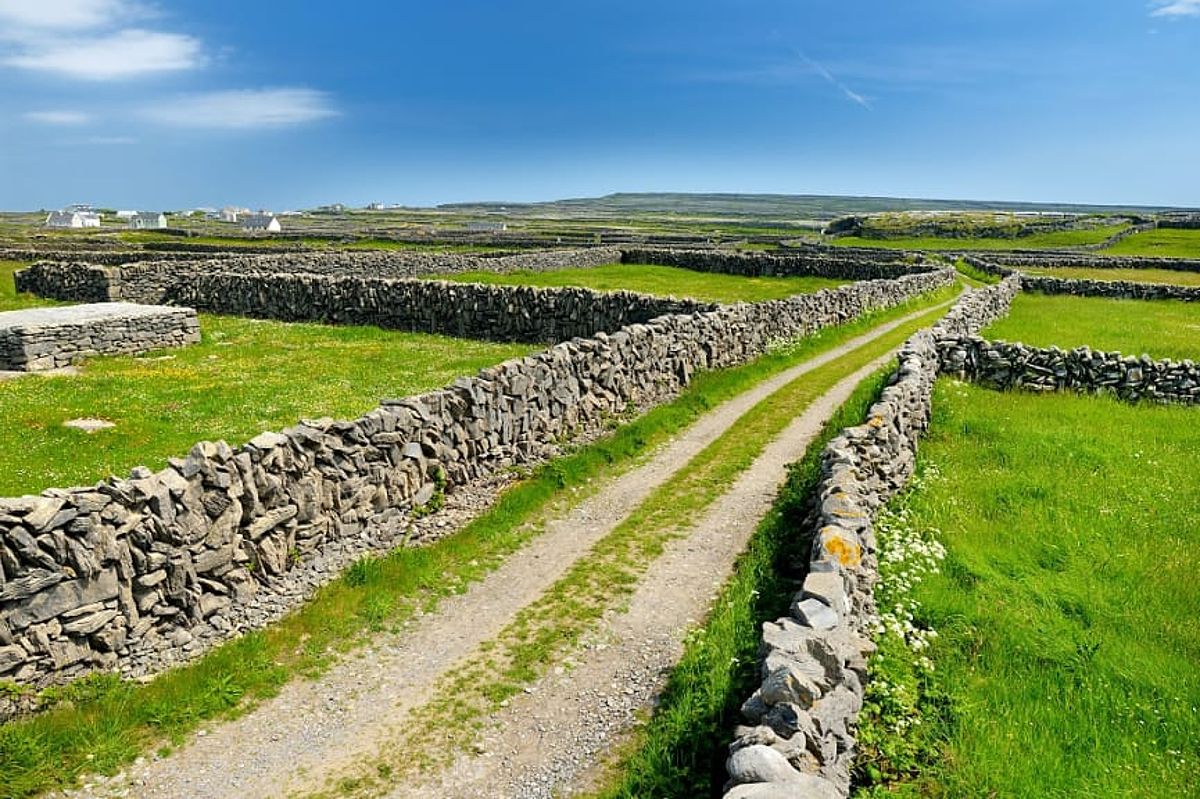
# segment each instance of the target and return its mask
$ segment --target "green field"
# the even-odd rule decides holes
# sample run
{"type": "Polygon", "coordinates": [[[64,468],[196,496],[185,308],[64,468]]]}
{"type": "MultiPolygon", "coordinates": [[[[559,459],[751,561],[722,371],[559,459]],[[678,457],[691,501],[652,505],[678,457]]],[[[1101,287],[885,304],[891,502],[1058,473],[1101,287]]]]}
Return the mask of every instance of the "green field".
{"type": "Polygon", "coordinates": [[[1103,254],[1113,255],[1188,258],[1200,258],[1200,230],[1162,228],[1134,234],[1099,252],[1103,254]]]}
{"type": "Polygon", "coordinates": [[[0,261],[0,312],[56,304],[29,294],[20,294],[16,293],[13,275],[28,266],[27,263],[8,261],[0,261]]]}
{"type": "Polygon", "coordinates": [[[506,345],[361,327],[294,324],[205,315],[200,318],[204,341],[199,345],[137,357],[119,356],[90,359],[77,377],[26,376],[0,384],[0,496],[39,492],[46,487],[91,484],[111,474],[124,474],[136,464],[162,469],[168,457],[184,455],[196,441],[223,439],[237,445],[262,431],[293,425],[301,418],[352,418],[373,408],[381,398],[409,395],[437,388],[483,367],[537,349],[526,345],[506,345]],[[88,434],[61,426],[65,420],[95,416],[115,423],[117,427],[88,434]]]}
{"type": "Polygon", "coordinates": [[[1123,269],[1072,267],[1035,268],[1021,267],[1020,271],[1033,275],[1072,279],[1107,281],[1123,281],[1166,284],[1185,286],[1200,286],[1200,271],[1192,272],[1164,269],[1123,269]]]}
{"type": "Polygon", "coordinates": [[[1128,226],[1124,224],[1077,230],[1056,231],[1009,238],[964,237],[958,238],[933,236],[879,239],[848,236],[828,239],[826,243],[837,246],[874,247],[914,250],[952,250],[956,251],[979,250],[1055,249],[1100,244],[1128,226]]]}
{"type": "Polygon", "coordinates": [[[927,652],[935,667],[922,687],[923,725],[908,728],[907,737],[925,747],[921,768],[902,785],[877,788],[870,796],[949,797],[1195,797],[1200,759],[1200,580],[1200,481],[1195,480],[1200,442],[1200,409],[1172,406],[1128,405],[1104,398],[995,392],[944,379],[936,386],[933,427],[922,445],[921,462],[937,470],[904,500],[911,529],[934,528],[948,552],[939,575],[927,575],[911,593],[920,606],[916,619],[939,633],[927,652]]]}
{"type": "Polygon", "coordinates": [[[703,272],[667,266],[628,264],[614,264],[597,267],[536,272],[519,271],[504,273],[484,271],[459,273],[434,277],[451,281],[507,285],[527,285],[545,287],[561,287],[576,286],[602,291],[625,290],[661,296],[685,297],[703,301],[726,303],[766,301],[843,285],[850,281],[818,277],[748,277],[718,273],[703,272]]]}
{"type": "Polygon", "coordinates": [[[1200,361],[1200,303],[1162,300],[1132,300],[1021,293],[1014,300],[1010,315],[988,327],[982,334],[987,338],[1021,342],[1042,347],[1054,345],[1066,350],[1085,345],[1097,350],[1122,352],[1127,355],[1149,354],[1156,359],[1190,359],[1200,361]]]}

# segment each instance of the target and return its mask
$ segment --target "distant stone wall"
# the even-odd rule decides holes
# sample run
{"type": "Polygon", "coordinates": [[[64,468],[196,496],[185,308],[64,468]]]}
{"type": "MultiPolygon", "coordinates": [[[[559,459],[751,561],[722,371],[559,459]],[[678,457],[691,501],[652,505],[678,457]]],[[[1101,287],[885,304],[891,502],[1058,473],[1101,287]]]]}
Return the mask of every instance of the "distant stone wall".
{"type": "Polygon", "coordinates": [[[36,308],[0,313],[0,370],[33,371],[61,368],[98,354],[140,353],[161,348],[181,346],[201,341],[196,311],[190,308],[136,305],[124,303],[102,303],[46,308],[36,308]]]}
{"type": "Polygon", "coordinates": [[[63,262],[41,261],[16,274],[17,289],[60,300],[97,301],[103,299],[150,303],[171,302],[195,278],[213,274],[306,274],[345,278],[407,278],[472,271],[544,271],[567,268],[586,268],[620,261],[620,250],[613,248],[544,251],[498,256],[362,251],[293,252],[268,255],[227,253],[218,258],[138,261],[123,261],[118,265],[92,264],[76,260],[63,262]]]}
{"type": "Polygon", "coordinates": [[[801,590],[794,595],[789,616],[763,624],[761,685],[740,709],[747,724],[737,728],[727,764],[730,779],[726,799],[766,799],[781,796],[839,799],[848,795],[855,750],[854,727],[863,702],[868,656],[874,649],[867,632],[875,613],[873,588],[879,574],[872,520],[885,503],[909,481],[915,467],[917,439],[927,427],[931,412],[933,383],[939,371],[938,341],[972,334],[1006,313],[1021,284],[1014,276],[997,285],[966,293],[934,328],[916,333],[901,349],[897,374],[870,410],[865,424],[845,430],[824,449],[816,509],[808,531],[813,541],[811,561],[801,590]]]}
{"type": "Polygon", "coordinates": [[[387,403],[354,421],[309,420],[280,432],[265,432],[235,450],[222,442],[203,442],[156,474],[139,467],[126,479],[112,479],[88,488],[48,489],[41,496],[0,500],[0,678],[35,687],[65,681],[101,668],[132,675],[152,673],[284,614],[364,550],[389,548],[404,537],[407,509],[429,502],[443,483],[449,490],[517,463],[532,463],[554,452],[555,443],[598,428],[631,405],[642,407],[671,398],[690,382],[695,371],[740,364],[764,352],[773,341],[805,335],[954,282],[952,269],[881,281],[868,281],[779,301],[663,317],[554,346],[534,356],[508,361],[431,393],[387,403]]]}
{"type": "Polygon", "coordinates": [[[1015,268],[1027,267],[1040,268],[1079,267],[1101,269],[1163,269],[1176,271],[1195,272],[1200,271],[1200,259],[1116,256],[1104,256],[1048,252],[1036,253],[995,252],[987,254],[986,259],[994,263],[1015,268]]]}
{"type": "Polygon", "coordinates": [[[837,248],[798,248],[785,253],[743,252],[657,248],[623,248],[622,262],[674,266],[700,271],[752,276],[818,276],[851,280],[893,278],[916,272],[929,271],[935,267],[905,260],[905,254],[892,251],[842,252],[837,248]]]}
{"type": "Polygon", "coordinates": [[[665,315],[716,310],[716,304],[624,292],[596,292],[579,288],[545,288],[473,284],[430,280],[392,280],[339,278],[311,275],[214,274],[196,276],[176,289],[170,300],[215,313],[290,321],[308,321],[354,325],[372,325],[384,328],[490,340],[548,343],[607,332],[665,315]]]}
{"type": "Polygon", "coordinates": [[[1200,369],[1191,361],[1154,360],[1146,355],[1140,357],[1126,356],[1118,352],[1102,352],[1083,347],[1068,351],[1055,347],[1043,348],[1001,341],[989,341],[977,336],[961,336],[940,340],[938,344],[943,371],[998,389],[1020,389],[1038,391],[1070,390],[1093,393],[1109,393],[1127,401],[1144,400],[1185,404],[1200,403],[1200,369]]]}
{"type": "MultiPolygon", "coordinates": [[[[1006,276],[1019,273],[1023,288],[1048,294],[1062,294],[1111,298],[1152,300],[1171,299],[1191,302],[1200,301],[1200,288],[1167,284],[1118,280],[1114,281],[1085,279],[1072,279],[1049,276],[1025,274],[1017,267],[969,257],[964,260],[979,269],[993,275],[1006,276]]],[[[1096,261],[1103,261],[1098,268],[1109,268],[1108,259],[1096,259],[1078,264],[1093,269],[1098,266],[1096,261]]],[[[1200,270],[1200,261],[1196,266],[1200,270]]]]}

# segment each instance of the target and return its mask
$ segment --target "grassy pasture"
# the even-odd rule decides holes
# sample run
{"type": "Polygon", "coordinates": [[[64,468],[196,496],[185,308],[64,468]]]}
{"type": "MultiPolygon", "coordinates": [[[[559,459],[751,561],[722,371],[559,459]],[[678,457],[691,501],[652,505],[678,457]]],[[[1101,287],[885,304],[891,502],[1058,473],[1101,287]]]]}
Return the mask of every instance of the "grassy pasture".
{"type": "MultiPolygon", "coordinates": [[[[383,397],[410,395],[437,388],[488,365],[536,350],[535,346],[492,343],[363,327],[298,324],[207,315],[200,317],[203,340],[199,345],[138,356],[99,357],[86,362],[78,376],[58,377],[31,375],[0,384],[0,496],[39,492],[46,487],[94,483],[110,474],[122,474],[138,464],[160,469],[170,456],[182,456],[199,439],[242,442],[262,431],[291,425],[302,417],[352,418],[371,409],[383,397]],[[114,422],[117,427],[89,434],[61,426],[65,420],[93,416],[114,422]]],[[[44,300],[14,292],[11,274],[23,264],[0,263],[0,311],[46,304],[44,300]]]]}
{"type": "Polygon", "coordinates": [[[1137,233],[1127,237],[1114,245],[1098,252],[1102,254],[1115,255],[1186,258],[1200,258],[1200,230],[1162,228],[1137,233]]]}
{"type": "Polygon", "coordinates": [[[1119,351],[1127,355],[1149,354],[1156,359],[1200,359],[1200,304],[1163,300],[1133,300],[1022,293],[1015,298],[1009,316],[991,325],[982,334],[989,338],[1016,341],[1043,347],[1055,345],[1065,349],[1086,345],[1098,350],[1119,351]]]}
{"type": "Polygon", "coordinates": [[[701,272],[682,268],[654,265],[612,264],[598,267],[537,272],[522,271],[499,273],[485,271],[460,273],[434,277],[460,282],[548,287],[576,286],[602,291],[625,290],[662,296],[685,297],[704,301],[728,303],[772,300],[844,285],[850,281],[819,277],[748,277],[718,273],[701,272]]]}
{"type": "Polygon", "coordinates": [[[914,527],[936,529],[948,552],[939,574],[927,576],[911,593],[920,604],[918,620],[939,632],[928,652],[936,668],[920,688],[928,716],[908,734],[927,748],[922,769],[904,785],[879,786],[870,796],[1003,797],[1194,797],[1200,756],[1200,627],[1195,620],[1200,601],[1200,527],[1200,483],[1194,479],[1200,450],[1200,416],[1194,408],[1123,404],[1106,398],[995,392],[944,379],[937,384],[932,428],[922,446],[921,462],[936,466],[938,475],[904,498],[914,527]]]}
{"type": "Polygon", "coordinates": [[[1099,244],[1128,226],[1124,224],[1083,229],[1046,232],[1017,237],[994,238],[982,237],[945,237],[929,236],[880,239],[849,236],[828,239],[826,243],[837,246],[874,247],[914,250],[985,250],[1052,249],[1099,244]]]}
{"type": "Polygon", "coordinates": [[[1070,279],[1078,279],[1104,281],[1122,281],[1165,284],[1184,286],[1200,286],[1200,272],[1192,272],[1164,269],[1121,269],[1074,267],[1033,268],[1021,266],[1021,271],[1033,275],[1070,279]]]}

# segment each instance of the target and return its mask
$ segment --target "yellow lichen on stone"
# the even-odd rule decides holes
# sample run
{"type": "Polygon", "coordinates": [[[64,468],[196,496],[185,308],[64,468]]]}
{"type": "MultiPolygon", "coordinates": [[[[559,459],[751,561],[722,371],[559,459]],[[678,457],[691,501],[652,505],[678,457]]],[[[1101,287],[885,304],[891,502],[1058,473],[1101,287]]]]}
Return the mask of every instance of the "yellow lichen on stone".
{"type": "Polygon", "coordinates": [[[821,534],[821,551],[830,558],[836,560],[843,568],[856,568],[862,561],[862,549],[860,544],[848,536],[846,532],[838,528],[830,526],[822,529],[821,534]]]}

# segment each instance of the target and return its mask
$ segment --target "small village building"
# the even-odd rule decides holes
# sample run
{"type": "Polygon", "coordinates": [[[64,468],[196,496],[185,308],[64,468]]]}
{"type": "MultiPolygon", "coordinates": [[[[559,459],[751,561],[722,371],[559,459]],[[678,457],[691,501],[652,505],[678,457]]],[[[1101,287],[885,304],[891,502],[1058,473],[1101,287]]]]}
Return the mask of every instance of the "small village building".
{"type": "Polygon", "coordinates": [[[242,213],[240,209],[233,207],[225,207],[220,212],[220,221],[230,223],[237,223],[242,213]]]}
{"type": "Polygon", "coordinates": [[[158,212],[138,212],[129,218],[128,225],[130,229],[162,229],[167,227],[167,220],[165,214],[158,212]]]}
{"type": "Polygon", "coordinates": [[[121,219],[127,219],[131,218],[139,212],[132,210],[118,210],[115,214],[116,218],[121,219]]]}
{"type": "Polygon", "coordinates": [[[272,214],[250,214],[244,218],[242,222],[243,230],[250,232],[280,232],[282,228],[276,216],[272,214]]]}
{"type": "Polygon", "coordinates": [[[92,212],[64,210],[50,212],[45,222],[45,226],[51,228],[97,228],[101,226],[100,216],[96,213],[92,212]]]}

